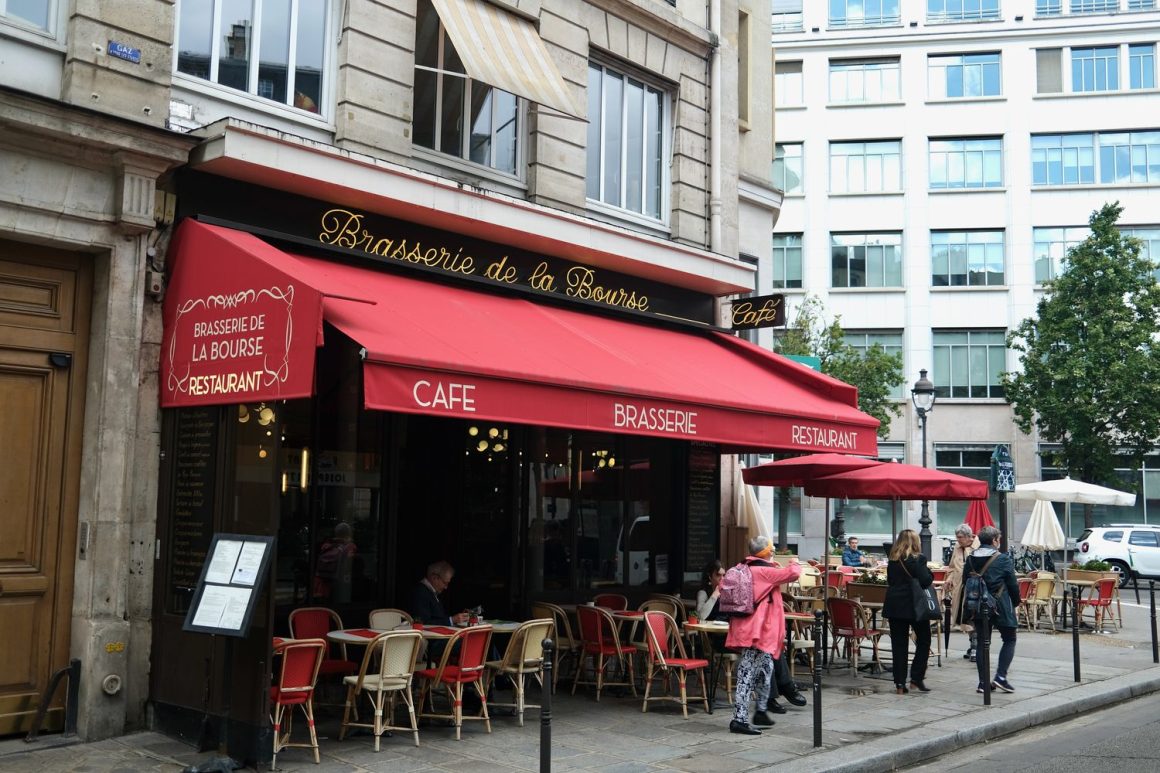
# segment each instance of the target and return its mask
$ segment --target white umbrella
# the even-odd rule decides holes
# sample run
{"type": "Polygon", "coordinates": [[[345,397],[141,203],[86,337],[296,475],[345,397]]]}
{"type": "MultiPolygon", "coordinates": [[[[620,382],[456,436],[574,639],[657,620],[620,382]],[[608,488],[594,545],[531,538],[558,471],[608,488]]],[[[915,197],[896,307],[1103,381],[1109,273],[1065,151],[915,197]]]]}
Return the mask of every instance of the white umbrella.
{"type": "MultiPolygon", "coordinates": [[[[1013,499],[1033,500],[1065,503],[1065,517],[1067,533],[1070,536],[1070,515],[1072,503],[1121,506],[1134,506],[1136,498],[1135,494],[1075,480],[1066,477],[1058,480],[1042,481],[1017,485],[1009,497],[1013,499]]],[[[1066,583],[1067,567],[1066,542],[1065,544],[1065,560],[1064,579],[1066,583]]]]}
{"type": "Polygon", "coordinates": [[[772,540],[772,531],[769,520],[765,517],[753,488],[745,483],[742,476],[744,464],[738,461],[735,467],[734,482],[735,511],[738,516],[738,525],[744,525],[747,529],[748,537],[764,536],[772,540]]]}
{"type": "Polygon", "coordinates": [[[1024,548],[1034,548],[1042,551],[1053,550],[1063,550],[1066,546],[1066,539],[1053,508],[1047,500],[1037,500],[1033,509],[1032,514],[1020,542],[1024,548]]]}

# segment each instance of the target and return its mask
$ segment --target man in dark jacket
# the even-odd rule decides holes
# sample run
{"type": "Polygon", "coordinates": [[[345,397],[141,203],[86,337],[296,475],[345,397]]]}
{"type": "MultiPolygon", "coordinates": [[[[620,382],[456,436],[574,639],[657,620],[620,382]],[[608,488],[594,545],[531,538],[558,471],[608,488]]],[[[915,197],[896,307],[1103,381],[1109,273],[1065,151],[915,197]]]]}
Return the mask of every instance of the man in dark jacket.
{"type": "MultiPolygon", "coordinates": [[[[979,530],[978,537],[980,545],[966,560],[964,566],[964,582],[973,573],[980,573],[988,589],[996,601],[997,610],[994,617],[989,618],[986,627],[982,627],[982,619],[975,620],[978,647],[989,647],[991,628],[999,628],[1002,642],[994,677],[991,683],[992,689],[1010,693],[1014,692],[1014,688],[1007,679],[1007,673],[1015,654],[1017,622],[1014,605],[1019,598],[1019,589],[1013,562],[1009,555],[998,551],[995,546],[1001,536],[999,530],[993,526],[986,526],[979,530]]],[[[984,689],[984,681],[990,677],[984,670],[984,658],[977,657],[979,677],[977,692],[982,693],[984,689]]]]}
{"type": "Polygon", "coordinates": [[[427,625],[462,625],[468,621],[469,613],[463,612],[451,616],[447,613],[439,597],[449,586],[454,575],[454,568],[447,561],[438,561],[428,566],[425,577],[417,583],[413,590],[409,610],[415,620],[427,625]]]}

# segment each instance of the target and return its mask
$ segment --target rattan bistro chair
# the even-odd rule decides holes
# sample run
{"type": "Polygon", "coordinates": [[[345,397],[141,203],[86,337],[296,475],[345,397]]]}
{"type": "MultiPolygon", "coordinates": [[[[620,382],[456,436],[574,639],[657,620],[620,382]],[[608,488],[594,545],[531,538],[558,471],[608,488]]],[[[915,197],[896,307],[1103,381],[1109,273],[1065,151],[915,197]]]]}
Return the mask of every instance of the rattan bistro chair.
{"type": "Polygon", "coordinates": [[[286,640],[279,648],[281,663],[276,683],[270,687],[271,721],[273,728],[273,754],[270,768],[275,770],[277,754],[284,749],[292,747],[313,749],[314,763],[321,763],[313,713],[313,697],[321,664],[328,644],[322,639],[286,640]],[[310,743],[292,743],[290,739],[292,732],[294,706],[300,706],[306,719],[310,739],[310,743]]]}
{"type": "Polygon", "coordinates": [[[647,611],[644,616],[644,627],[648,643],[647,662],[644,680],[645,684],[642,712],[647,712],[649,701],[663,700],[676,701],[681,707],[683,716],[688,719],[687,673],[696,670],[701,689],[701,699],[707,714],[709,710],[705,676],[709,663],[707,659],[688,658],[680,632],[674,619],[663,611],[647,611]],[[661,678],[666,693],[661,696],[650,695],[653,681],[661,678]],[[679,697],[669,695],[668,684],[669,678],[676,678],[679,688],[679,697]]]}
{"type": "Polygon", "coordinates": [[[573,668],[578,668],[581,655],[582,644],[574,634],[568,614],[563,608],[558,605],[546,602],[534,602],[531,608],[533,617],[538,619],[551,618],[554,623],[555,656],[552,669],[553,693],[556,689],[565,659],[570,660],[573,668]]]}
{"type": "Polygon", "coordinates": [[[385,731],[400,730],[412,732],[415,744],[419,746],[418,728],[412,691],[413,671],[422,640],[421,632],[413,630],[386,632],[372,640],[366,649],[358,675],[346,676],[343,681],[347,687],[346,701],[338,739],[343,740],[349,727],[369,728],[373,731],[375,752],[380,751],[380,738],[385,731]],[[392,724],[397,697],[402,697],[409,715],[409,726],[396,726],[392,724]],[[358,722],[357,702],[364,693],[373,709],[373,722],[358,722]]]}
{"type": "Polygon", "coordinates": [[[487,682],[489,691],[496,678],[501,675],[508,676],[513,684],[514,700],[510,704],[492,700],[489,705],[515,708],[520,726],[524,725],[525,708],[540,708],[539,704],[527,704],[526,699],[526,678],[533,675],[542,688],[543,682],[543,648],[542,643],[545,638],[555,638],[553,620],[548,618],[525,621],[513,632],[502,660],[487,662],[488,674],[487,682]]]}
{"type": "Polygon", "coordinates": [[[400,628],[405,624],[409,627],[413,622],[412,616],[403,610],[394,608],[373,609],[369,614],[369,628],[376,630],[388,631],[400,628]]]}
{"type": "Polygon", "coordinates": [[[462,724],[464,720],[483,720],[487,733],[491,732],[490,718],[485,686],[486,672],[485,660],[490,644],[493,628],[489,625],[481,625],[458,630],[447,642],[438,667],[421,670],[418,674],[422,680],[420,698],[421,717],[449,719],[454,723],[457,741],[461,739],[462,724]],[[480,712],[476,715],[463,715],[463,702],[464,685],[471,685],[476,691],[481,704],[480,712]],[[433,691],[440,685],[445,686],[451,708],[447,714],[435,712],[433,691]]]}
{"type": "Polygon", "coordinates": [[[582,644],[581,656],[573,682],[572,694],[580,684],[590,684],[596,686],[596,700],[599,701],[601,692],[605,686],[628,686],[636,698],[636,690],[633,675],[633,656],[635,648],[621,644],[616,623],[606,609],[596,606],[577,606],[577,613],[582,644]],[[605,679],[605,671],[614,660],[620,661],[626,672],[625,680],[614,682],[605,679]],[[591,680],[583,679],[584,665],[588,659],[592,660],[594,676],[591,680]]]}

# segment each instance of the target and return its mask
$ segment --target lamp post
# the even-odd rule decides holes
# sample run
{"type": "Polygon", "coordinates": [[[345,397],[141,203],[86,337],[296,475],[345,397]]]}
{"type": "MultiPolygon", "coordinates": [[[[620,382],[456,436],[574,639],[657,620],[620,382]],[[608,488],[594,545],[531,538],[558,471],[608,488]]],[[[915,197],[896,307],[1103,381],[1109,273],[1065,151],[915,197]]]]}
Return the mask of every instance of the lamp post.
{"type": "MultiPolygon", "coordinates": [[[[921,423],[922,439],[922,466],[927,468],[927,416],[933,409],[936,399],[935,388],[933,384],[927,377],[927,370],[921,369],[919,378],[914,384],[911,391],[912,401],[921,423]]],[[[929,510],[929,500],[923,499],[921,505],[919,523],[921,548],[924,555],[930,558],[932,532],[930,530],[931,520],[929,510]]]]}

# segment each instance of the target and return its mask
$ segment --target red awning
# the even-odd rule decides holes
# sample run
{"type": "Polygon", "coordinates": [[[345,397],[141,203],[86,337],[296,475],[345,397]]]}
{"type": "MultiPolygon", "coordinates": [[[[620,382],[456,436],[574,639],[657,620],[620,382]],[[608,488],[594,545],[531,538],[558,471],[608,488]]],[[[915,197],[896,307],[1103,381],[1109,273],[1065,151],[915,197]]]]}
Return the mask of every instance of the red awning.
{"type": "MultiPolygon", "coordinates": [[[[181,230],[209,231],[218,242],[212,254],[178,255],[177,261],[198,260],[200,276],[213,275],[226,282],[241,263],[256,257],[260,263],[251,284],[271,283],[271,262],[322,297],[323,317],[365,348],[364,380],[366,408],[473,419],[678,438],[718,443],[733,449],[835,450],[856,454],[875,455],[877,420],[857,410],[855,388],[731,336],[713,331],[687,331],[627,321],[493,293],[285,253],[247,234],[188,221],[181,230]]],[[[176,273],[168,294],[181,295],[176,273]]]]}
{"type": "Polygon", "coordinates": [[[808,496],[914,500],[924,499],[937,500],[961,500],[984,499],[989,495],[987,482],[944,471],[895,462],[891,462],[816,478],[805,483],[804,490],[808,496]]]}

